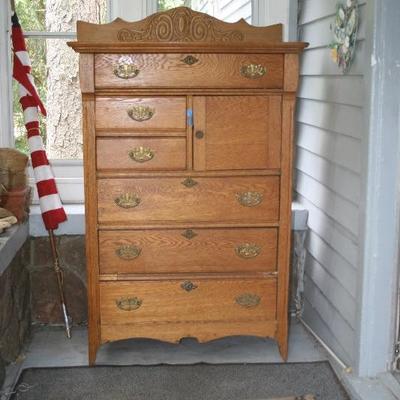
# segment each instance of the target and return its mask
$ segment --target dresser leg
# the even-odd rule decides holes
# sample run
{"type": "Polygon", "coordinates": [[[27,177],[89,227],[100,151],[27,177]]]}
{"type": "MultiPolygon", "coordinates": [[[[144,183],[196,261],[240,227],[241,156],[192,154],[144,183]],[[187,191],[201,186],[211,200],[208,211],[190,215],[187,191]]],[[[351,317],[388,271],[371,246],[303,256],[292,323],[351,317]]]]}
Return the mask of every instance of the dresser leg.
{"type": "Polygon", "coordinates": [[[97,343],[89,343],[89,355],[88,353],[89,361],[88,359],[90,368],[91,367],[95,365],[97,352],[98,348],[99,347],[97,343]]]}
{"type": "Polygon", "coordinates": [[[288,358],[288,341],[284,339],[280,339],[279,341],[278,339],[278,345],[280,354],[283,360],[286,362],[288,358]]]}

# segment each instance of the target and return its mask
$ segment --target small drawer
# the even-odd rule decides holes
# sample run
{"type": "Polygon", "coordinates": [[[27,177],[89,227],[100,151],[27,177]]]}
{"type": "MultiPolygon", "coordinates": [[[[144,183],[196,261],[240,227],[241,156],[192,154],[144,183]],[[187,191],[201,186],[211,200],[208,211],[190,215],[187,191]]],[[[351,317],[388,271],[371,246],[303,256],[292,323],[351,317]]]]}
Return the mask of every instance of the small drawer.
{"type": "Polygon", "coordinates": [[[230,229],[183,229],[120,231],[99,231],[100,274],[135,274],[158,273],[194,273],[276,271],[277,247],[277,229],[259,228],[234,228],[230,229]]]}
{"type": "Polygon", "coordinates": [[[186,167],[186,138],[97,138],[97,170],[135,170],[139,171],[160,170],[184,170],[186,167]]]}
{"type": "Polygon", "coordinates": [[[98,219],[101,224],[128,224],[137,223],[144,224],[169,221],[176,223],[208,222],[257,223],[265,223],[278,221],[279,215],[279,176],[256,177],[181,177],[118,179],[99,179],[98,184],[98,219]]]}
{"type": "Polygon", "coordinates": [[[95,56],[95,82],[96,88],[123,87],[148,87],[219,88],[268,88],[277,89],[282,88],[283,80],[283,54],[189,54],[133,54],[129,55],[107,54],[99,54],[95,56]]]}
{"type": "Polygon", "coordinates": [[[185,97],[142,97],[138,98],[130,97],[96,97],[96,129],[123,130],[135,131],[152,130],[186,130],[186,101],[185,97]]]}
{"type": "Polygon", "coordinates": [[[122,325],[137,324],[138,328],[144,323],[167,323],[192,321],[193,322],[200,321],[204,322],[223,321],[237,322],[249,320],[274,320],[276,316],[276,279],[198,279],[194,278],[185,280],[143,281],[100,282],[100,309],[102,325],[122,325]]]}

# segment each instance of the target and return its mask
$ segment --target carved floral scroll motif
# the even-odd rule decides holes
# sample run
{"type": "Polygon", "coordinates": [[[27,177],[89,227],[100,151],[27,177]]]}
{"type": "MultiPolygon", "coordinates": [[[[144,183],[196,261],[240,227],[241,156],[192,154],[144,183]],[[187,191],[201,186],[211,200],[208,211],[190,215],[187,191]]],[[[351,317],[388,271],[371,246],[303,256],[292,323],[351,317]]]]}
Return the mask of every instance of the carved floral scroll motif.
{"type": "Polygon", "coordinates": [[[150,17],[146,21],[146,26],[142,29],[119,29],[117,36],[118,40],[123,42],[140,41],[180,42],[206,42],[210,41],[225,42],[238,42],[244,40],[244,33],[238,30],[222,30],[217,28],[215,23],[217,20],[205,14],[199,13],[195,13],[191,10],[187,8],[178,8],[169,13],[158,13],[150,17]]]}

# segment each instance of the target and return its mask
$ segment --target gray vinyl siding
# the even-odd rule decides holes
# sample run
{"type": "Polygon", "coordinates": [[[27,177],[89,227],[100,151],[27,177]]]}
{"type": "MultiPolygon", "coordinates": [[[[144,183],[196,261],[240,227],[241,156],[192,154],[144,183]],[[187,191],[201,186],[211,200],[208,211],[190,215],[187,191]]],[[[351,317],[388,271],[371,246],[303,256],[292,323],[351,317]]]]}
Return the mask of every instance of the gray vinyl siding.
{"type": "Polygon", "coordinates": [[[328,46],[332,39],[330,27],[333,22],[337,2],[333,0],[299,0],[299,39],[310,43],[302,58],[300,69],[300,82],[296,120],[295,197],[309,212],[305,285],[305,305],[303,318],[312,328],[336,353],[345,362],[352,365],[356,357],[355,351],[357,310],[357,271],[359,267],[359,239],[362,151],[364,107],[364,73],[366,66],[365,23],[366,1],[360,1],[360,20],[356,58],[350,71],[344,76],[331,60],[328,46]]]}

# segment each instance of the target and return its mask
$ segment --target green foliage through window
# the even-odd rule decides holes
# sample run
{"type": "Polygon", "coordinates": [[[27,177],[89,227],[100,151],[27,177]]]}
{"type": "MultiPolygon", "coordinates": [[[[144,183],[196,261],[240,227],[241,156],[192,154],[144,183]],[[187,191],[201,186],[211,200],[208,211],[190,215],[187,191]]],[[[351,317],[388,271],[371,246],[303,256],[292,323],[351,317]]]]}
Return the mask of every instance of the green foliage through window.
{"type": "MultiPolygon", "coordinates": [[[[30,38],[25,40],[33,68],[32,73],[40,97],[43,103],[46,104],[46,94],[47,90],[46,77],[46,40],[39,38],[30,38]]],[[[22,28],[26,31],[45,31],[45,0],[18,0],[16,3],[16,11],[22,28]]],[[[14,124],[14,131],[16,148],[28,154],[28,146],[22,109],[19,100],[18,86],[17,82],[13,79],[13,102],[14,124]]],[[[45,124],[41,115],[39,118],[41,129],[42,137],[45,143],[46,131],[45,124]]]]}
{"type": "Polygon", "coordinates": [[[158,10],[161,11],[162,11],[181,6],[191,7],[191,0],[158,0],[158,10]]]}

